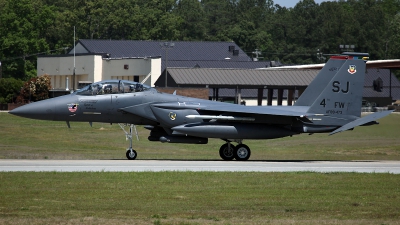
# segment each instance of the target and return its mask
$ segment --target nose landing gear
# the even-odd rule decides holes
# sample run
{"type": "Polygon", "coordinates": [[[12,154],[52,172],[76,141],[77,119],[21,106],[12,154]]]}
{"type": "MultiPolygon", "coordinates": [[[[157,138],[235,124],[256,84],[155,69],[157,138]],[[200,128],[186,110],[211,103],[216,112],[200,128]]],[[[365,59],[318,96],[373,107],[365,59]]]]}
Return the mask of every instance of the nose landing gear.
{"type": "Polygon", "coordinates": [[[126,155],[127,159],[131,160],[135,160],[137,156],[137,152],[133,149],[132,144],[132,135],[133,130],[134,128],[135,132],[136,135],[138,141],[139,139],[138,134],[136,128],[137,127],[133,124],[118,124],[125,133],[127,141],[129,138],[130,144],[129,148],[127,148],[126,153],[126,155]],[[129,126],[129,131],[128,133],[125,129],[126,126],[129,126]]]}

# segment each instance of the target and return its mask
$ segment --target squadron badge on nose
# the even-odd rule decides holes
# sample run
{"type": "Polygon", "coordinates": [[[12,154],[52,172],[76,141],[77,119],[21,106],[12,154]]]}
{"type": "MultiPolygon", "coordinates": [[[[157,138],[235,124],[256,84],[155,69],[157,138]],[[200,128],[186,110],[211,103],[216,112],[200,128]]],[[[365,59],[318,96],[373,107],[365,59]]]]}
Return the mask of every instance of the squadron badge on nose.
{"type": "Polygon", "coordinates": [[[68,106],[68,110],[73,113],[77,111],[78,107],[79,104],[73,103],[69,104],[67,104],[68,106]]]}

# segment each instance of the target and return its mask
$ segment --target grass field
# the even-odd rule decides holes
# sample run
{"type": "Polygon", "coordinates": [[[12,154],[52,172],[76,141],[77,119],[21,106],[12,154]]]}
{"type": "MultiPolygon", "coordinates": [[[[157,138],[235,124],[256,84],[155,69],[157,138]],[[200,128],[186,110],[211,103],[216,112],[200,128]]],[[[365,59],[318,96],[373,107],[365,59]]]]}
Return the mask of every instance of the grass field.
{"type": "MultiPolygon", "coordinates": [[[[125,150],[129,144],[125,139],[124,134],[117,124],[112,125],[99,123],[94,123],[92,128],[88,123],[72,123],[69,130],[65,122],[43,121],[26,119],[14,116],[4,112],[0,112],[0,158],[9,159],[125,159],[125,150]]],[[[353,131],[348,131],[330,136],[326,134],[318,134],[310,135],[304,134],[285,138],[270,140],[247,140],[243,141],[253,150],[250,160],[400,160],[400,114],[392,114],[380,120],[380,125],[365,127],[358,127],[353,131]]],[[[149,131],[138,125],[140,141],[134,140],[134,147],[138,153],[138,159],[211,160],[220,160],[218,151],[224,141],[216,139],[210,139],[208,145],[170,144],[155,142],[148,142],[149,131]]]]}
{"type": "Polygon", "coordinates": [[[0,174],[0,224],[400,224],[400,175],[387,174],[323,173],[257,173],[182,172],[171,172],[111,173],[107,172],[77,173],[37,172],[38,173],[10,172],[0,174]]]}
{"type": "MultiPolygon", "coordinates": [[[[314,173],[308,172],[290,173],[162,172],[121,173],[101,172],[86,173],[30,172],[1,172],[0,177],[0,224],[176,224],[180,225],[195,224],[400,224],[400,175],[390,174],[325,173],[314,173]]],[[[71,123],[71,130],[62,122],[39,121],[20,118],[0,112],[0,159],[125,159],[125,149],[128,143],[118,125],[102,124],[98,123],[91,127],[86,123],[71,123]]],[[[252,160],[400,160],[400,114],[393,114],[380,120],[381,125],[366,127],[359,127],[354,130],[330,136],[326,134],[303,135],[273,140],[253,140],[245,141],[252,149],[252,160]]],[[[140,140],[133,143],[139,155],[137,160],[150,159],[193,160],[220,160],[218,150],[223,141],[211,139],[208,145],[165,144],[147,141],[148,131],[138,126],[140,140]]]]}

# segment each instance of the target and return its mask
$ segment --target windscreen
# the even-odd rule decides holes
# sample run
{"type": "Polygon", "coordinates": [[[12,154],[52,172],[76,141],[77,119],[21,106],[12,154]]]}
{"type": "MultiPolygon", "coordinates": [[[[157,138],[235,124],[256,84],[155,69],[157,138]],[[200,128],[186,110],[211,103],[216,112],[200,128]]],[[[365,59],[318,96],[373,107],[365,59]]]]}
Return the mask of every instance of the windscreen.
{"type": "Polygon", "coordinates": [[[76,92],[77,95],[100,95],[115,94],[132,93],[145,91],[150,89],[150,87],[137,82],[121,80],[110,80],[106,81],[102,81],[91,84],[81,89],[76,92]]]}

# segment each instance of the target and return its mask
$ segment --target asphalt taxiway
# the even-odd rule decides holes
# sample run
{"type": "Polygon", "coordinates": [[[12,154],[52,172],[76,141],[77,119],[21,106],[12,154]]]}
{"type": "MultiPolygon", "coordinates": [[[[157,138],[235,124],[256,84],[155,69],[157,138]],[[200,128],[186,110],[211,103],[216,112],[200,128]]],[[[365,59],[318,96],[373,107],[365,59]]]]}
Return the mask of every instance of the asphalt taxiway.
{"type": "Polygon", "coordinates": [[[239,171],[248,172],[293,172],[306,171],[326,173],[331,172],[347,172],[370,173],[387,173],[400,174],[400,161],[242,161],[194,161],[172,160],[136,160],[132,161],[128,160],[34,160],[0,159],[0,171],[33,171],[38,172],[45,171],[68,172],[93,172],[97,171],[112,172],[139,172],[150,171],[154,172],[165,171],[213,171],[220,172],[224,171],[235,172],[239,171]]]}

